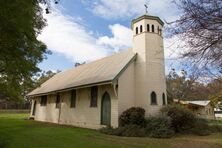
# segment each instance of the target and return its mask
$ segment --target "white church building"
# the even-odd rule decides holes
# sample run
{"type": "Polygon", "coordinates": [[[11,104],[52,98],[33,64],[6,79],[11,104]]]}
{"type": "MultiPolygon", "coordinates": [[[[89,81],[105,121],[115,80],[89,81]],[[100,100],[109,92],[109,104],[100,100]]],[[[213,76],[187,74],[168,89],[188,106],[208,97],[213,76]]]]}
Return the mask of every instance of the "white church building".
{"type": "Polygon", "coordinates": [[[131,107],[140,107],[144,108],[146,112],[146,116],[154,115],[158,114],[161,107],[167,103],[166,90],[164,56],[164,52],[162,31],[164,23],[159,17],[151,16],[147,14],[132,20],[133,40],[133,47],[129,50],[112,55],[71,69],[57,74],[27,95],[28,97],[32,99],[32,104],[30,116],[35,120],[40,121],[71,125],[82,127],[98,129],[105,125],[109,125],[113,127],[118,127],[119,117],[123,111],[131,107]]]}

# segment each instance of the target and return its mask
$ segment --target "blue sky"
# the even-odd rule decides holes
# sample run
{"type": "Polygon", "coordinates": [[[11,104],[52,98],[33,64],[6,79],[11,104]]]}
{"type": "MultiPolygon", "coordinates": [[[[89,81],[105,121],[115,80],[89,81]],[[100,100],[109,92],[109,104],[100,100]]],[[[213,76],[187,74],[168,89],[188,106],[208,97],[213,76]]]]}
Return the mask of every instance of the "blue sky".
{"type": "MultiPolygon", "coordinates": [[[[65,70],[74,67],[74,63],[77,62],[92,61],[119,51],[129,49],[132,45],[132,33],[130,28],[131,20],[145,13],[145,9],[144,5],[148,0],[94,0],[93,2],[89,0],[60,0],[59,5],[52,5],[52,12],[49,14],[44,14],[48,24],[43,30],[41,34],[38,38],[47,45],[48,49],[52,51],[52,55],[48,55],[48,58],[38,65],[43,71],[52,70],[65,70]]],[[[162,19],[168,21],[172,21],[179,17],[179,12],[174,4],[169,0],[150,0],[148,4],[149,6],[149,14],[158,16],[162,19]]],[[[174,50],[177,47],[176,38],[164,39],[165,51],[165,55],[166,59],[174,59],[176,55],[174,50]]],[[[172,60],[168,60],[166,70],[172,67],[172,60]]]]}

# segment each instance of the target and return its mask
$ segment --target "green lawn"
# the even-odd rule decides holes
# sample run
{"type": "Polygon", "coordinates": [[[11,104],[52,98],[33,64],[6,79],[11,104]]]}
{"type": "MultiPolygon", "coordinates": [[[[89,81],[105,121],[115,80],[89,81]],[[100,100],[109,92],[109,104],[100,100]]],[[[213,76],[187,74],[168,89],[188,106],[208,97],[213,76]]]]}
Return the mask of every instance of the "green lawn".
{"type": "Polygon", "coordinates": [[[0,147],[5,144],[5,147],[22,148],[39,148],[50,147],[57,148],[75,147],[79,148],[106,147],[106,148],[113,147],[137,147],[160,148],[166,148],[170,147],[177,148],[177,147],[182,148],[222,148],[222,133],[219,133],[208,136],[200,137],[202,136],[179,135],[175,137],[168,139],[142,138],[131,138],[112,136],[102,134],[97,131],[93,130],[72,127],[66,126],[59,126],[54,124],[50,124],[27,120],[24,119],[29,115],[22,113],[17,114],[9,113],[0,113],[0,147]]]}

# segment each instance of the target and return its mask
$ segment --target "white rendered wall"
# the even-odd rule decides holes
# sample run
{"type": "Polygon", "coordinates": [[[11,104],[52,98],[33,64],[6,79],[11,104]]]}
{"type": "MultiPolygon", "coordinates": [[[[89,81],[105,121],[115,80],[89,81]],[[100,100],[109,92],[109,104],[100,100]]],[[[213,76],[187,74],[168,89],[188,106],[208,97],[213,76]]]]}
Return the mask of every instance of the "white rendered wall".
{"type": "Polygon", "coordinates": [[[118,107],[119,108],[118,110],[120,116],[122,112],[131,107],[134,107],[135,105],[135,82],[135,77],[134,72],[135,64],[133,61],[128,67],[122,74],[119,78],[118,81],[118,100],[119,98],[118,107]]]}
{"type": "MultiPolygon", "coordinates": [[[[40,121],[50,122],[62,124],[72,125],[82,127],[97,129],[103,127],[100,123],[101,119],[101,99],[103,94],[107,91],[109,94],[111,98],[111,126],[116,127],[118,126],[118,100],[114,93],[113,88],[111,84],[107,85],[104,85],[98,86],[98,94],[97,107],[90,107],[90,88],[87,88],[77,89],[76,107],[74,108],[70,108],[70,91],[68,91],[60,93],[61,102],[61,106],[60,119],[59,118],[59,108],[55,108],[55,105],[56,95],[48,95],[47,101],[47,105],[45,106],[40,106],[40,97],[35,97],[32,102],[33,105],[35,99],[37,101],[36,106],[36,111],[35,116],[30,115],[30,116],[35,118],[35,120],[40,121]]],[[[31,113],[32,115],[32,111],[31,109],[31,113]]]]}

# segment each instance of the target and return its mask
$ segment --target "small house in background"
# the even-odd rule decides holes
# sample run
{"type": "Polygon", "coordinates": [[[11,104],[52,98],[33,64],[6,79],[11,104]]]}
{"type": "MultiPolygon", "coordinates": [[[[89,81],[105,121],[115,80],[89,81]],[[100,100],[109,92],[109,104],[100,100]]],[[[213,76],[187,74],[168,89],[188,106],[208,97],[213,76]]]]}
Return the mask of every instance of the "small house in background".
{"type": "Polygon", "coordinates": [[[176,99],[173,100],[175,101],[173,102],[178,103],[186,107],[194,112],[198,117],[208,119],[215,119],[214,107],[211,105],[209,100],[205,100],[191,101],[184,101],[176,99]]]}
{"type": "Polygon", "coordinates": [[[222,118],[222,110],[218,108],[214,108],[215,116],[217,118],[222,118]]]}
{"type": "Polygon", "coordinates": [[[214,111],[216,119],[217,118],[222,118],[222,109],[220,109],[219,104],[222,102],[218,102],[218,104],[219,105],[215,106],[214,111]]]}

